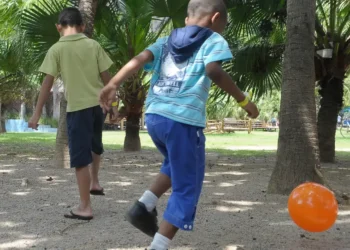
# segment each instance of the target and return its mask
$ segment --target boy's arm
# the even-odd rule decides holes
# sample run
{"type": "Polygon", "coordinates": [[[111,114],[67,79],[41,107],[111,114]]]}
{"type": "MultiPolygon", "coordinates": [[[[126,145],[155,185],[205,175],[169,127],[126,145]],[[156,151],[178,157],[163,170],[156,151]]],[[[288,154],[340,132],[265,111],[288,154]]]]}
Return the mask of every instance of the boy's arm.
{"type": "Polygon", "coordinates": [[[105,112],[109,110],[114,98],[115,98],[116,92],[120,85],[136,73],[148,63],[153,61],[154,57],[151,51],[146,50],[135,57],[126,64],[110,81],[102,90],[100,94],[100,104],[104,111],[105,112]]]}
{"type": "Polygon", "coordinates": [[[108,84],[111,79],[111,77],[108,71],[107,70],[105,71],[100,73],[100,76],[102,81],[105,87],[107,84],[108,84]]]}
{"type": "Polygon", "coordinates": [[[242,108],[245,109],[248,114],[250,118],[256,118],[259,114],[259,112],[257,108],[254,103],[248,102],[243,104],[244,101],[245,103],[246,97],[244,94],[237,86],[231,78],[228,73],[223,70],[220,62],[213,62],[206,65],[206,72],[209,78],[218,86],[233,97],[234,98],[235,98],[238,103],[243,103],[242,108]]]}
{"type": "Polygon", "coordinates": [[[129,78],[133,75],[135,74],[149,62],[153,61],[153,53],[148,50],[146,50],[141,53],[128,62],[111,80],[108,85],[112,85],[116,87],[114,88],[119,88],[120,85],[129,78]]]}
{"type": "Polygon", "coordinates": [[[44,79],[42,84],[41,88],[36,107],[35,111],[28,123],[28,127],[33,129],[37,129],[39,120],[42,112],[43,107],[48,99],[54,82],[54,77],[50,75],[47,74],[44,79]]]}

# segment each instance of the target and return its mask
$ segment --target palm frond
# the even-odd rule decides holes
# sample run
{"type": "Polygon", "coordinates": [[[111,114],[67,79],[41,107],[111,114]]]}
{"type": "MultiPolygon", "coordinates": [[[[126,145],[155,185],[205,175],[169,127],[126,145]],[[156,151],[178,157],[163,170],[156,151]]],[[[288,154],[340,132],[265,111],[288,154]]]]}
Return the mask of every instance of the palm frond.
{"type": "Polygon", "coordinates": [[[275,22],[280,23],[284,23],[286,18],[286,9],[285,0],[278,0],[274,1],[264,0],[228,0],[229,12],[229,23],[227,28],[233,35],[242,37],[247,37],[254,36],[263,32],[267,29],[270,29],[270,26],[275,22]]]}
{"type": "Polygon", "coordinates": [[[184,26],[187,13],[188,0],[176,0],[178,1],[170,0],[146,0],[149,4],[152,10],[152,12],[153,16],[160,17],[165,17],[170,18],[175,28],[184,26]]]}
{"type": "Polygon", "coordinates": [[[46,54],[50,47],[58,41],[59,35],[55,27],[60,11],[64,8],[73,5],[75,1],[63,0],[65,1],[55,0],[40,0],[35,4],[31,7],[25,10],[22,15],[22,27],[26,34],[27,39],[32,42],[32,47],[34,58],[33,62],[37,67],[42,62],[46,54]]]}

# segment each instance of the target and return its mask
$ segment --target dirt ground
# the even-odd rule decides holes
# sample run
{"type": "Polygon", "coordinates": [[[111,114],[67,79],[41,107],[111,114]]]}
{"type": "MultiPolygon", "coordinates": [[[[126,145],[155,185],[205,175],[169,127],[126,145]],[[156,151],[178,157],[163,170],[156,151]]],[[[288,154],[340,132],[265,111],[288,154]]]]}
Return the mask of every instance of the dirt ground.
{"type": "MultiPolygon", "coordinates": [[[[51,149],[40,149],[33,155],[14,154],[10,149],[0,146],[0,249],[87,249],[142,250],[149,245],[151,239],[136,230],[125,221],[124,215],[129,206],[143,193],[159,170],[161,159],[160,155],[152,150],[136,154],[128,154],[116,151],[106,152],[101,173],[101,182],[105,189],[106,197],[92,197],[95,218],[90,222],[81,222],[64,219],[63,214],[76,204],[78,196],[74,173],[72,170],[54,168],[52,159],[53,153],[51,149]]],[[[307,233],[293,224],[289,218],[286,205],[288,197],[266,194],[266,189],[275,159],[264,157],[244,159],[208,154],[207,170],[204,188],[198,211],[194,233],[180,232],[171,245],[171,249],[185,250],[194,249],[198,250],[271,249],[318,249],[350,249],[350,207],[341,206],[337,223],[331,230],[318,234],[307,233]]],[[[350,193],[350,161],[336,164],[323,166],[323,171],[333,186],[343,192],[350,193]]],[[[161,216],[166,204],[167,196],[160,200],[158,208],[161,216]]]]}

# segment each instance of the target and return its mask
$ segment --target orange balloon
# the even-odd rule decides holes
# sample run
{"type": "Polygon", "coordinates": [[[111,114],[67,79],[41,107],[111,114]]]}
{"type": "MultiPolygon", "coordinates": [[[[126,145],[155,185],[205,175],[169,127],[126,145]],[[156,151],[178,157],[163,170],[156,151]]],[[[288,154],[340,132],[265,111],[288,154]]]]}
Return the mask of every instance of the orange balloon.
{"type": "Polygon", "coordinates": [[[338,210],[338,204],[336,199],[332,191],[321,185],[316,183],[304,183],[293,190],[289,197],[288,204],[288,208],[290,216],[295,223],[300,227],[305,230],[311,232],[322,232],[327,230],[332,227],[335,222],[337,218],[338,210]]]}

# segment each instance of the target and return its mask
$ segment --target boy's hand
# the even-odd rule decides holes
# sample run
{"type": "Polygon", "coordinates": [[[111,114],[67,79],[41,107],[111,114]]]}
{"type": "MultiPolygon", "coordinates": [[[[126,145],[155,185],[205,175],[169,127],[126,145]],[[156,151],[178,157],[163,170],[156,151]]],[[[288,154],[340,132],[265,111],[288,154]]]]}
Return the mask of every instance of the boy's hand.
{"type": "Polygon", "coordinates": [[[250,102],[244,107],[242,108],[247,112],[249,117],[253,119],[257,118],[259,115],[259,111],[255,104],[251,102],[250,102]]]}
{"type": "Polygon", "coordinates": [[[113,100],[115,100],[116,94],[116,86],[112,84],[108,84],[101,90],[99,98],[100,105],[103,110],[103,111],[105,114],[110,110],[113,100]]]}
{"type": "Polygon", "coordinates": [[[28,127],[33,129],[36,130],[37,130],[39,125],[38,123],[40,119],[40,116],[39,116],[35,114],[30,118],[30,119],[28,123],[28,127]]]}
{"type": "Polygon", "coordinates": [[[110,114],[110,122],[112,123],[116,123],[118,119],[119,114],[118,110],[118,106],[114,106],[116,107],[112,107],[110,111],[109,110],[110,114]]]}

